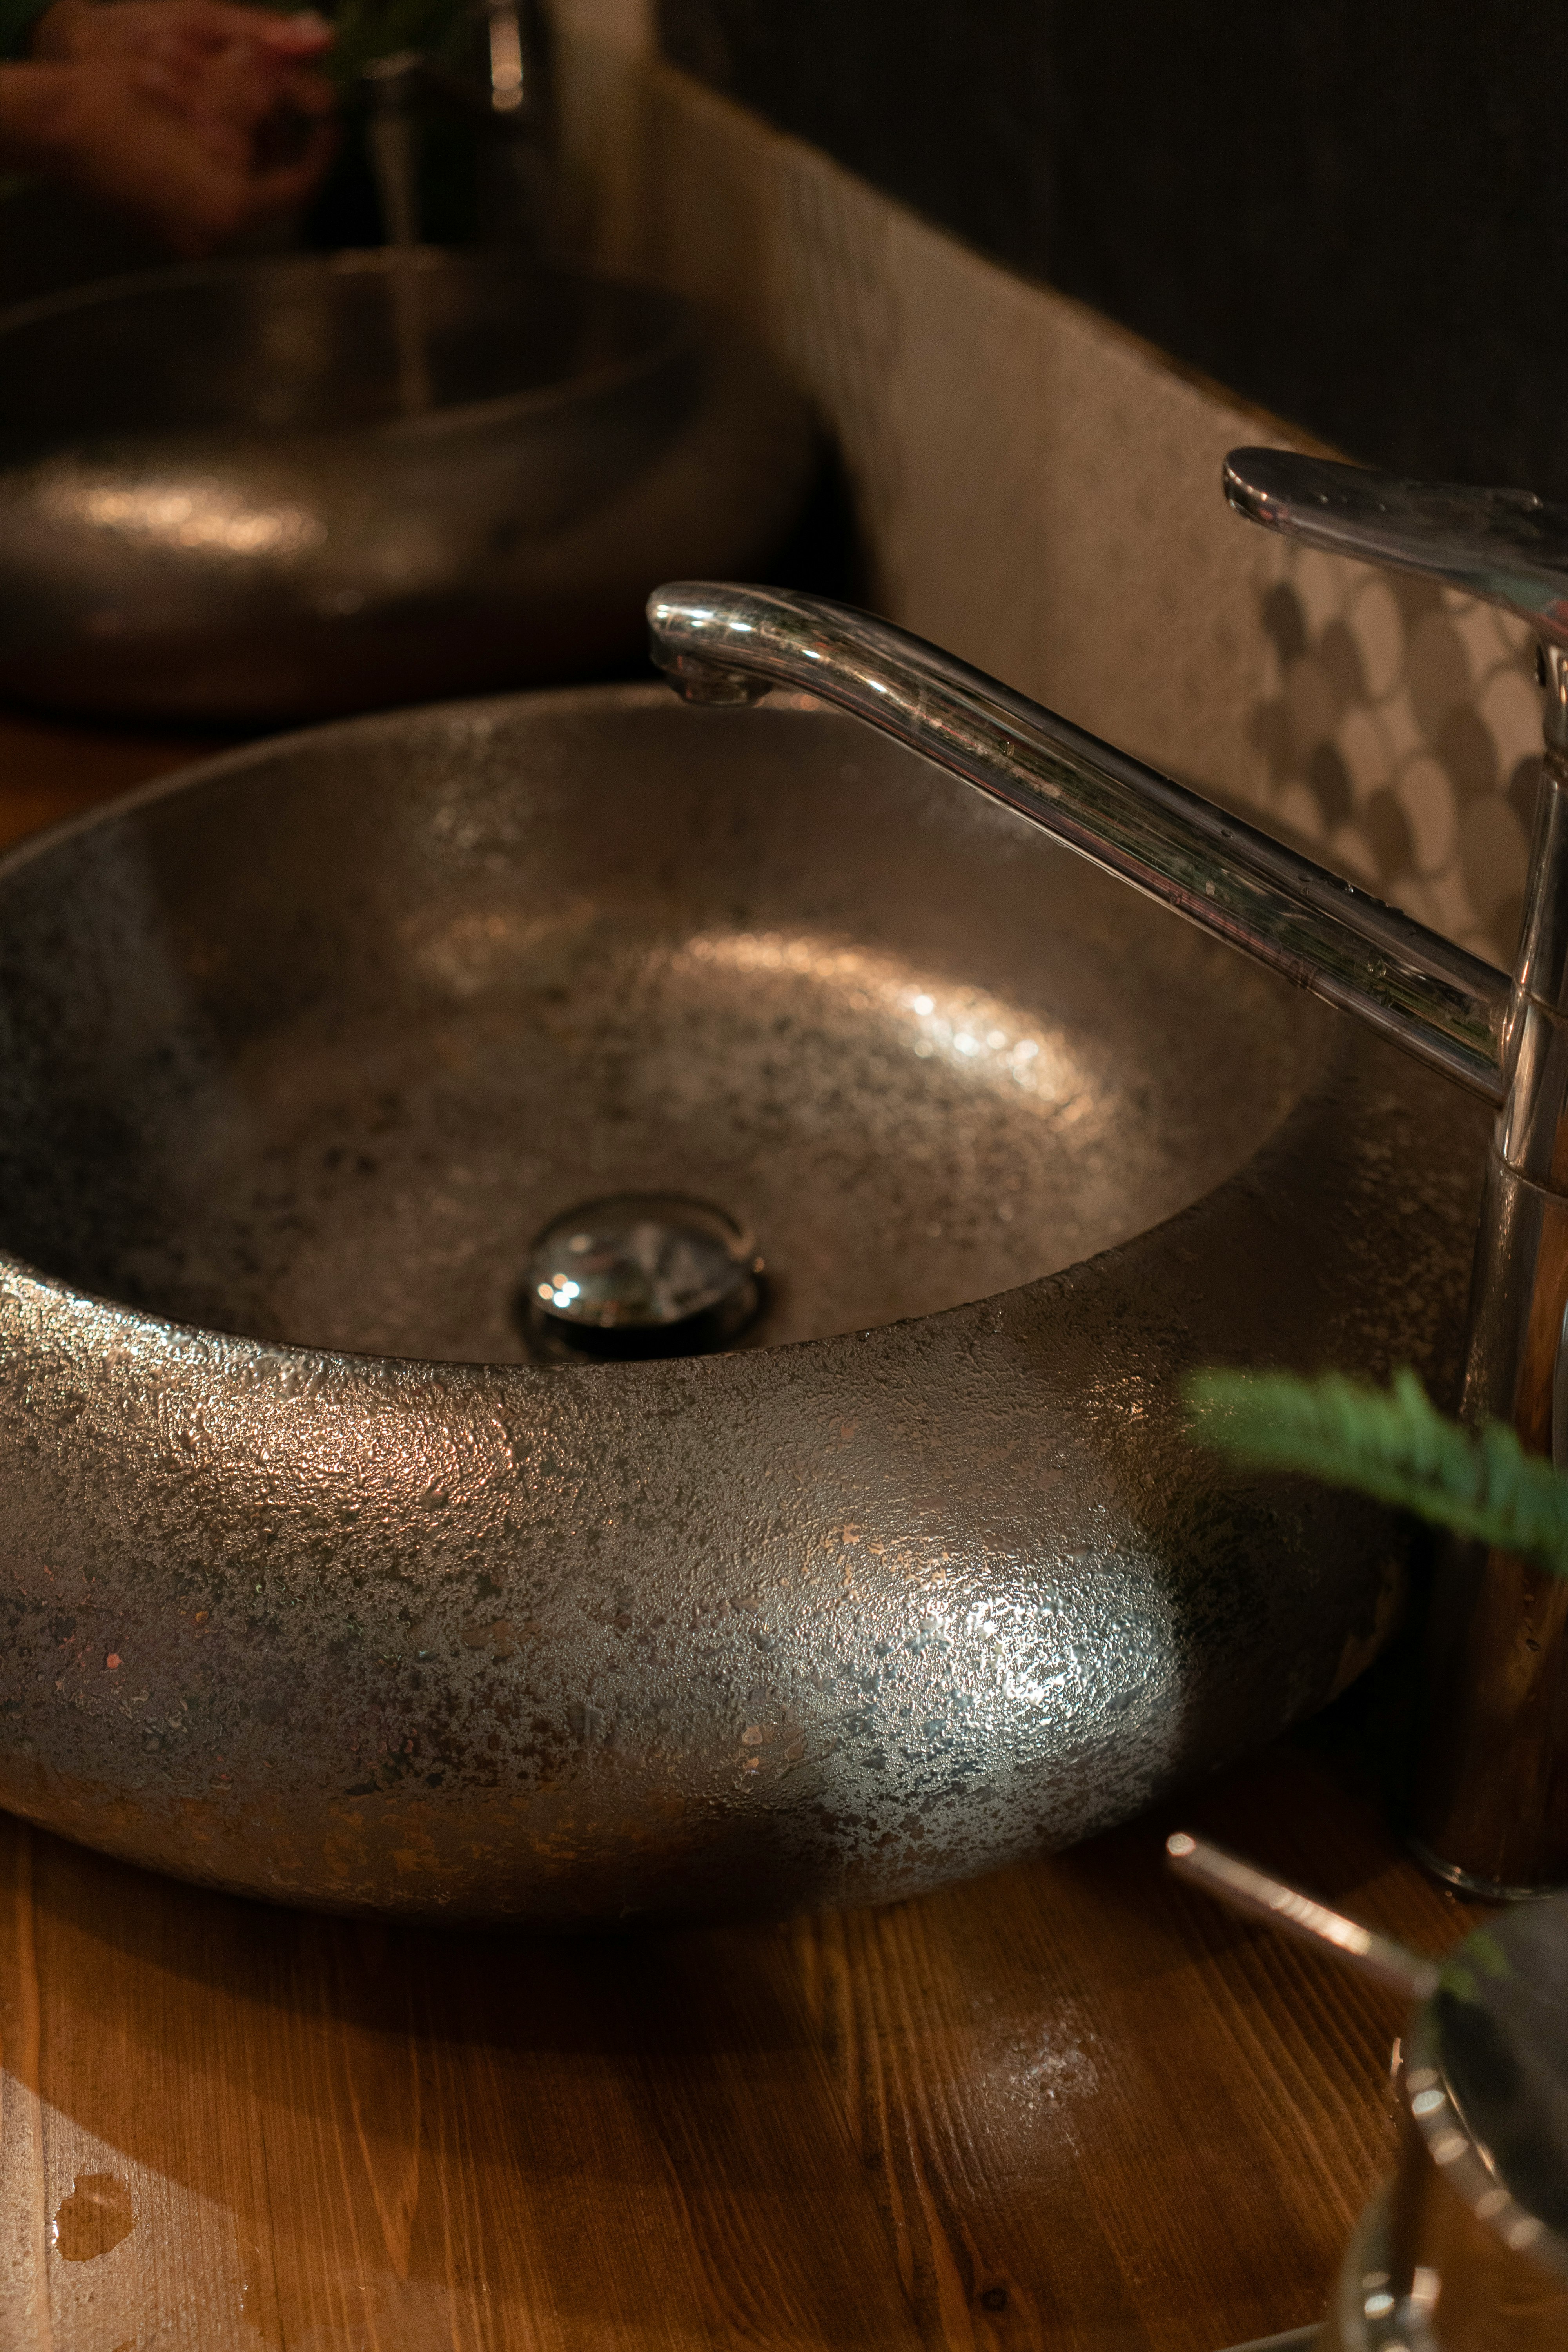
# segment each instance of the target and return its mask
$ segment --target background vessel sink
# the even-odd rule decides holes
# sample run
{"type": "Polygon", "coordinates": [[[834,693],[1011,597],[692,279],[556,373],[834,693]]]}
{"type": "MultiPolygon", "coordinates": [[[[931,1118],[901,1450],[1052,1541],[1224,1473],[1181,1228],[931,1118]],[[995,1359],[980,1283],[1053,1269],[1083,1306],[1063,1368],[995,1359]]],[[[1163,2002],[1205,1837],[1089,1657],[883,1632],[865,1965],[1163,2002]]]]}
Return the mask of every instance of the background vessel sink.
{"type": "Polygon", "coordinates": [[[1450,1387],[1480,1171],[1483,1115],[1335,1015],[1136,898],[923,761],[809,704],[720,715],[626,687],[460,706],[323,730],[219,761],[0,860],[0,1801],[71,1835],[158,1867],[306,1904],[576,1922],[659,1911],[882,1898],[1088,1832],[1321,1705],[1386,1630],[1402,1539],[1370,1506],[1224,1467],[1185,1447],[1173,1384],[1205,1360],[1417,1367],[1450,1387]],[[769,1267],[765,1311],[735,1353],[552,1370],[527,1363],[517,1294],[533,1235],[574,1203],[626,1189],[699,1196],[754,1230],[769,1267]]]}
{"type": "Polygon", "coordinates": [[[672,566],[764,570],[798,515],[816,457],[801,403],[738,332],[664,292],[492,256],[419,249],[399,267],[386,251],[198,266],[125,278],[0,313],[0,693],[63,710],[262,724],[588,673],[640,658],[646,593],[672,566]],[[422,323],[433,399],[423,414],[400,412],[399,300],[422,323]]]}

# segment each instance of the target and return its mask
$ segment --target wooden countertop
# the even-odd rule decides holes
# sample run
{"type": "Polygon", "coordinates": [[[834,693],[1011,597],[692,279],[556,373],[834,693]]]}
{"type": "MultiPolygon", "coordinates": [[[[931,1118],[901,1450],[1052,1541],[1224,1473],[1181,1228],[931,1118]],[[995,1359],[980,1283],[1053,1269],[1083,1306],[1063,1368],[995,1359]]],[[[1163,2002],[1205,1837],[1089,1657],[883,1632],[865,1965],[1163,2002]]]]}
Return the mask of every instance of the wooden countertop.
{"type": "Polygon", "coordinates": [[[8,710],[0,704],[0,846],[177,768],[228,747],[231,739],[80,727],[8,710]]]}
{"type": "MultiPolygon", "coordinates": [[[[657,2347],[942,2347],[942,2352],[1210,2352],[1318,2318],[1354,2216],[1391,2158],[1382,2089],[1400,2003],[1302,1948],[1240,1926],[1165,1874],[1161,1842],[1177,1821],[1236,1846],[1417,1947],[1445,1948],[1470,1916],[1404,1860],[1360,1777],[1354,1740],[1319,1732],[1281,1743],[1168,1810],[1065,1854],[880,1911],[574,1943],[399,1929],[295,1915],[151,1878],[0,1817],[0,2346],[13,2352],[654,2352],[657,2347]]],[[[198,755],[206,746],[0,718],[0,842],[198,755]]]]}

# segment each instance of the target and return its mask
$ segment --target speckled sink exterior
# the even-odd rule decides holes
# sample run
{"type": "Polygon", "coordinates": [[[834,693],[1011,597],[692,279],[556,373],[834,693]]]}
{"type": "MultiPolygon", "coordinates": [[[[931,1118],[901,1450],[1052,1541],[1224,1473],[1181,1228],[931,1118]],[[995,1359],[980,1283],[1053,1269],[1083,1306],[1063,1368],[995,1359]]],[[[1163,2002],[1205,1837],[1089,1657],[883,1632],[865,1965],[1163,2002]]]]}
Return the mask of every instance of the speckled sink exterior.
{"type": "Polygon", "coordinates": [[[0,861],[0,1800],[48,1827],[159,1869],[304,1905],[577,1926],[635,1915],[883,1900],[1110,1824],[1316,1707],[1373,1654],[1396,1600],[1403,1538],[1380,1512],[1297,1482],[1239,1475],[1185,1446],[1174,1384],[1209,1361],[1418,1368],[1452,1391],[1484,1142],[1484,1115],[1382,1046],[1098,877],[923,763],[816,709],[691,712],[658,690],[613,688],[363,721],[236,754],[0,861]],[[709,1360],[536,1370],[505,1310],[521,1239],[616,1168],[626,1184],[678,1183],[753,1217],[779,1276],[754,1346],[709,1360]]]}

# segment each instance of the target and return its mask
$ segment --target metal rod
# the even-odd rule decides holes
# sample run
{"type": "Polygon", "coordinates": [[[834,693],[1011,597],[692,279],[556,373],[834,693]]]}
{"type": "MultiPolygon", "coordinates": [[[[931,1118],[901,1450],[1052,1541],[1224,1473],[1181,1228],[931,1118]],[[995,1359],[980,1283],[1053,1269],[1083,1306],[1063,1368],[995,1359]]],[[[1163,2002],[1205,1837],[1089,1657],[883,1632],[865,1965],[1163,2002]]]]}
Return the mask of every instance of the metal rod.
{"type": "Polygon", "coordinates": [[[1245,2344],[1231,2347],[1231,2352],[1309,2352],[1322,2340],[1324,2330],[1315,2323],[1299,2329],[1294,2329],[1263,2338],[1253,2339],[1245,2344]]]}
{"type": "Polygon", "coordinates": [[[1218,1846],[1181,1831],[1168,1837],[1165,1848],[1174,1874],[1198,1886],[1237,1913],[1317,1946],[1375,1981],[1396,1990],[1414,2003],[1426,2000],[1436,1988],[1439,1973],[1437,1963],[1337,1912],[1218,1846]]]}
{"type": "Polygon", "coordinates": [[[1355,1014],[1409,1053],[1495,1104],[1502,1097],[1500,1066],[1510,982],[1499,971],[1152,769],[916,637],[861,612],[790,592],[686,582],[658,589],[647,604],[653,657],[688,699],[725,705],[755,700],[774,685],[803,688],[853,713],[1005,804],[1097,865],[1335,1005],[1355,1014]]]}
{"type": "Polygon", "coordinates": [[[1324,2332],[1317,2323],[1299,2329],[1294,2329],[1232,2347],[1232,2352],[1310,2352],[1310,2348],[1320,2343],[1324,2332]]]}

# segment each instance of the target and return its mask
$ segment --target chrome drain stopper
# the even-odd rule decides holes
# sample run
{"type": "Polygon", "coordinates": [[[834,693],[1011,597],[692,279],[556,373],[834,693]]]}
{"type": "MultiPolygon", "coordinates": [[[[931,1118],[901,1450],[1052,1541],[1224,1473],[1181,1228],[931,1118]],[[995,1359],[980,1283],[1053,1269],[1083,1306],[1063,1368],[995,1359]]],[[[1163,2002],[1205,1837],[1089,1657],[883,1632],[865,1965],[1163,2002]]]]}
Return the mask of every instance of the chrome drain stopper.
{"type": "Polygon", "coordinates": [[[694,1354],[727,1347],[754,1317],[760,1305],[763,1265],[752,1234],[708,1203],[674,1195],[632,1193],[593,1201],[551,1221],[532,1244],[521,1305],[526,1331],[536,1358],[552,1362],[694,1354]]]}

